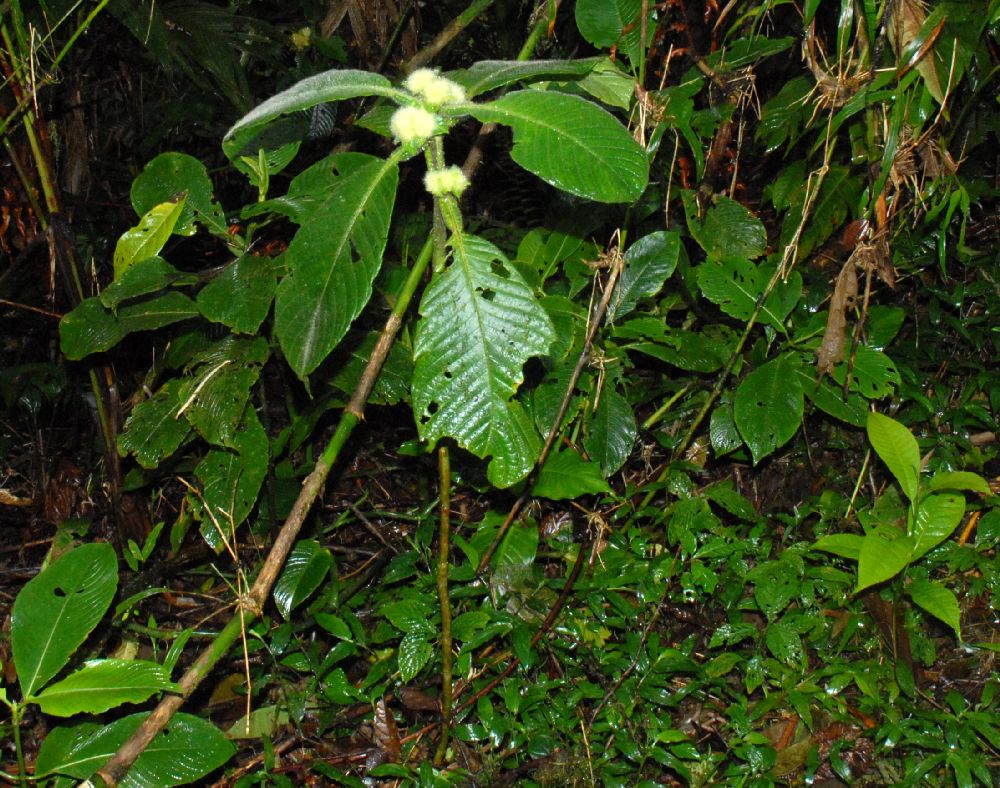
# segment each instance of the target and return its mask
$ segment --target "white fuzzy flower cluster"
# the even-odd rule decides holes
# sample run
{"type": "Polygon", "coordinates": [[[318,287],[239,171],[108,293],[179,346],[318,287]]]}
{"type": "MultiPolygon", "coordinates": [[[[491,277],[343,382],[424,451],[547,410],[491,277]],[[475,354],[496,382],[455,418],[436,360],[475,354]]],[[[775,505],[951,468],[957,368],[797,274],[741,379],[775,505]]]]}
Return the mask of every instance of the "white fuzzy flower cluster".
{"type": "Polygon", "coordinates": [[[404,84],[409,91],[420,97],[430,106],[435,108],[450,104],[460,103],[466,100],[465,90],[453,81],[439,75],[435,70],[428,68],[422,68],[416,70],[409,75],[404,84]]]}
{"type": "Polygon", "coordinates": [[[458,196],[469,186],[469,181],[458,166],[451,166],[438,170],[429,170],[424,177],[425,187],[430,194],[440,196],[448,194],[458,196]]]}
{"type": "Polygon", "coordinates": [[[433,135],[436,124],[436,119],[434,115],[424,108],[411,106],[403,106],[396,110],[390,119],[390,129],[395,139],[403,145],[419,145],[433,135]]]}

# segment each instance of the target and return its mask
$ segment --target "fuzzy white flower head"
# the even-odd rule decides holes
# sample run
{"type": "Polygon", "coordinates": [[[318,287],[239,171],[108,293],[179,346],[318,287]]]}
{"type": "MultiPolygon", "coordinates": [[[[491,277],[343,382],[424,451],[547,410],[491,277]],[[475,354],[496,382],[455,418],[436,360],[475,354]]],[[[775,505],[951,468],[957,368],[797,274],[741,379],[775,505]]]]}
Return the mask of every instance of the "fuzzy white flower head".
{"type": "Polygon", "coordinates": [[[466,99],[465,91],[462,87],[453,81],[439,75],[434,70],[427,68],[421,68],[411,73],[405,82],[406,87],[413,93],[421,97],[431,106],[438,107],[448,104],[459,103],[466,99]]]}
{"type": "Polygon", "coordinates": [[[405,145],[413,143],[420,144],[433,135],[436,124],[435,116],[425,109],[419,107],[403,106],[396,110],[390,119],[390,129],[393,135],[401,144],[405,145]]]}
{"type": "Polygon", "coordinates": [[[459,167],[451,166],[440,170],[430,170],[425,174],[424,181],[425,187],[430,194],[438,196],[446,194],[451,194],[457,197],[468,187],[469,182],[459,167]]]}

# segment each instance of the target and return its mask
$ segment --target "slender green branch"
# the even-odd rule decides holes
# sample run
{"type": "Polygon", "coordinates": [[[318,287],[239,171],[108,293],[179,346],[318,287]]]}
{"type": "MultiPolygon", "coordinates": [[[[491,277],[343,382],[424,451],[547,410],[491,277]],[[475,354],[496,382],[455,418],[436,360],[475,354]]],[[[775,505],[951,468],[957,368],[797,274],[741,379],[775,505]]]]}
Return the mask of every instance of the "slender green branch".
{"type": "Polygon", "coordinates": [[[452,701],[452,620],[448,586],[451,506],[450,501],[451,476],[449,451],[447,445],[441,445],[438,450],[440,486],[440,506],[439,549],[436,582],[441,612],[441,635],[442,675],[441,706],[442,724],[441,733],[434,759],[435,765],[439,766],[443,763],[448,744],[452,701]]]}
{"type": "Polygon", "coordinates": [[[470,5],[445,27],[432,42],[415,54],[404,66],[404,71],[408,73],[429,63],[455,38],[470,24],[493,4],[493,0],[474,0],[470,5]]]}

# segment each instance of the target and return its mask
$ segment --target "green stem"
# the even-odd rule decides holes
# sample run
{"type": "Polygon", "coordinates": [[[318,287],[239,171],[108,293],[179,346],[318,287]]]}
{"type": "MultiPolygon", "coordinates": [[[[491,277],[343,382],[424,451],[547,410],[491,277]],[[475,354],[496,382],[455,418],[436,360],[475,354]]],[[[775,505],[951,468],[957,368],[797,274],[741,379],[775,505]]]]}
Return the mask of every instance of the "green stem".
{"type": "Polygon", "coordinates": [[[18,703],[11,706],[11,721],[17,761],[18,767],[18,783],[22,786],[28,786],[28,780],[21,736],[21,725],[25,709],[24,705],[18,703]]]}
{"type": "Polygon", "coordinates": [[[409,73],[429,63],[460,33],[480,15],[493,4],[493,0],[474,0],[467,8],[448,24],[432,42],[414,55],[404,66],[404,72],[409,73]]]}
{"type": "Polygon", "coordinates": [[[441,612],[442,681],[441,700],[442,730],[434,758],[434,764],[439,767],[444,761],[448,743],[452,701],[452,645],[451,612],[448,588],[450,532],[450,488],[451,484],[450,457],[447,445],[441,445],[438,450],[440,485],[440,506],[439,549],[436,582],[441,612]]]}

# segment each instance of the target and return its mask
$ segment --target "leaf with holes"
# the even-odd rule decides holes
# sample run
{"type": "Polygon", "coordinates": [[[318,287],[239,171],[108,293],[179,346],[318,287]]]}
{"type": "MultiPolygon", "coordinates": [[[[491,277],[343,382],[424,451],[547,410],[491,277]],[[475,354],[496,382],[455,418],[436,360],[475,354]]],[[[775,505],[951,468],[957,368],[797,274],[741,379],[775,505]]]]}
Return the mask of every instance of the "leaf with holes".
{"type": "MultiPolygon", "coordinates": [[[[696,268],[699,286],[706,298],[716,304],[727,314],[740,320],[746,320],[754,314],[758,300],[763,294],[775,272],[774,266],[758,266],[746,259],[733,257],[720,260],[710,260],[696,268]]],[[[766,298],[759,314],[760,321],[784,332],[784,321],[802,295],[802,276],[794,271],[784,280],[778,280],[766,298]]]]}
{"type": "Polygon", "coordinates": [[[11,646],[14,663],[24,698],[30,698],[63,668],[69,659],[105,614],[115,594],[118,578],[117,559],[113,548],[109,544],[95,543],[79,547],[65,554],[28,582],[15,599],[11,614],[11,646]]]}
{"type": "Polygon", "coordinates": [[[285,254],[290,271],[278,287],[275,309],[275,327],[281,347],[289,363],[301,378],[314,370],[342,339],[350,325],[370,300],[373,280],[380,268],[387,239],[398,179],[398,168],[394,163],[362,154],[346,153],[331,157],[329,176],[333,183],[327,197],[295,235],[285,254]]]}
{"type": "Polygon", "coordinates": [[[510,155],[519,165],[557,188],[578,196],[606,203],[635,202],[644,191],[648,180],[648,161],[645,153],[627,130],[610,114],[595,104],[573,95],[535,90],[511,92],[497,100],[478,105],[461,105],[461,111],[472,115],[482,122],[496,122],[510,126],[514,133],[514,146],[510,155]]]}
{"type": "Polygon", "coordinates": [[[768,362],[750,373],[742,382],[736,392],[734,404],[734,417],[738,430],[752,452],[755,463],[786,443],[797,431],[802,420],[804,408],[804,395],[798,372],[799,360],[794,354],[788,353],[768,362]]]}
{"type": "Polygon", "coordinates": [[[179,397],[180,381],[170,379],[152,397],[137,404],[126,422],[125,429],[118,437],[118,449],[124,453],[132,453],[141,466],[148,469],[157,467],[164,458],[176,451],[191,431],[187,420],[178,416],[182,402],[179,397]]]}
{"type": "Polygon", "coordinates": [[[194,235],[196,229],[193,222],[199,222],[214,235],[224,238],[228,237],[228,226],[222,207],[213,199],[213,187],[204,164],[196,158],[183,153],[170,152],[161,154],[149,162],[133,182],[131,192],[132,204],[137,214],[142,215],[159,203],[166,201],[173,195],[183,191],[188,195],[174,233],[187,236],[194,235]]]}
{"type": "Polygon", "coordinates": [[[304,539],[296,544],[289,555],[281,575],[275,585],[273,595],[280,613],[287,620],[294,609],[312,595],[323,581],[333,565],[332,553],[314,540],[304,539]]]}
{"type": "Polygon", "coordinates": [[[491,483],[506,488],[528,475],[540,451],[540,438],[528,415],[512,398],[523,381],[523,366],[530,357],[544,355],[555,337],[552,324],[527,284],[495,246],[475,236],[462,236],[451,239],[452,263],[427,287],[421,303],[414,348],[413,407],[421,438],[433,444],[443,437],[450,437],[480,458],[492,457],[488,470],[491,483]]]}
{"type": "Polygon", "coordinates": [[[754,259],[763,255],[766,250],[766,231],[761,220],[739,203],[725,196],[716,196],[714,204],[705,211],[703,219],[699,217],[699,208],[694,192],[684,191],[682,195],[688,226],[692,236],[711,258],[718,260],[729,258],[741,258],[754,259]]]}
{"type": "Polygon", "coordinates": [[[251,334],[257,332],[269,312],[276,290],[276,277],[277,260],[247,255],[237,259],[225,268],[220,275],[207,284],[198,294],[196,302],[203,315],[210,321],[221,323],[236,332],[251,334]]]}
{"type": "Polygon", "coordinates": [[[186,200],[186,193],[182,193],[149,209],[142,217],[137,225],[124,233],[117,242],[113,260],[115,280],[119,279],[133,264],[157,255],[173,233],[182,213],[186,200]]]}

